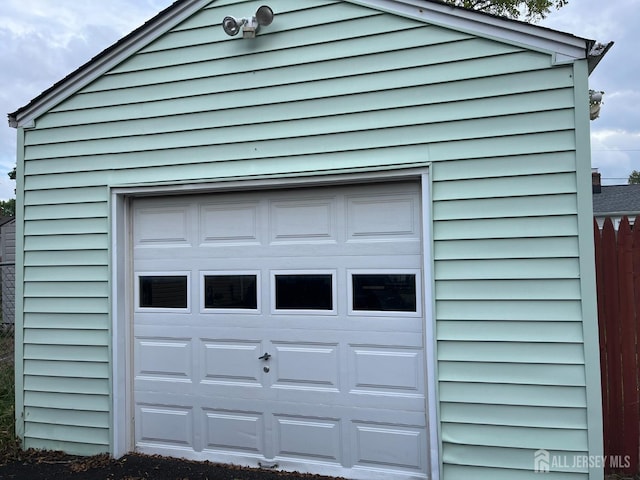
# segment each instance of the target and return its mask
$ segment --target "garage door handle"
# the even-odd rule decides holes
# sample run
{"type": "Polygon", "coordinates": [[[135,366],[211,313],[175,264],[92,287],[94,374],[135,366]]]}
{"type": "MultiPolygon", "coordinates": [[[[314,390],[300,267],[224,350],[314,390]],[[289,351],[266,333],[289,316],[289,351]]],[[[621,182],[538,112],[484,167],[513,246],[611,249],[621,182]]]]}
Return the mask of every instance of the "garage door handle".
{"type": "Polygon", "coordinates": [[[264,353],[262,356],[258,357],[258,359],[268,361],[271,357],[271,355],[267,352],[268,353],[264,353]]]}

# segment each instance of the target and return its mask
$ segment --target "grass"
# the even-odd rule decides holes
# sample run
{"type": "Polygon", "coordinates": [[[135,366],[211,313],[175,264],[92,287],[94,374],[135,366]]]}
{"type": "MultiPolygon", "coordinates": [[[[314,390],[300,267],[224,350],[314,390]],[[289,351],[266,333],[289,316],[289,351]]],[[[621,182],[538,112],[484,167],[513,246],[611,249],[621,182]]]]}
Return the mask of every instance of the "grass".
{"type": "Polygon", "coordinates": [[[12,458],[20,451],[19,442],[15,435],[15,390],[14,373],[13,350],[13,333],[3,330],[0,326],[0,465],[3,459],[12,458]]]}

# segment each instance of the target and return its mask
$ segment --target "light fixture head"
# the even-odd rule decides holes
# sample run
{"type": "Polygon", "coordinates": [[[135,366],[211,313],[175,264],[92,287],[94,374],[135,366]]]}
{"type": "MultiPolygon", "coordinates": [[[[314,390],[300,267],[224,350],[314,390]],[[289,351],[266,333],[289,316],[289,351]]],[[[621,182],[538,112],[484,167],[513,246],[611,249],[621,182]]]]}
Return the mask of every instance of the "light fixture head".
{"type": "Polygon", "coordinates": [[[266,26],[270,25],[273,21],[274,15],[273,10],[269,6],[263,5],[257,9],[255,16],[257,23],[261,26],[266,26]]]}
{"type": "Polygon", "coordinates": [[[593,104],[598,103],[602,103],[603,96],[604,92],[600,91],[591,90],[589,91],[590,97],[590,103],[593,104]]]}
{"type": "Polygon", "coordinates": [[[273,21],[274,15],[273,10],[268,6],[264,5],[259,7],[254,16],[248,18],[236,19],[235,17],[229,16],[224,17],[222,24],[223,29],[227,35],[234,36],[238,34],[241,28],[243,32],[243,38],[255,38],[257,32],[260,26],[269,26],[273,21]]]}
{"type": "Polygon", "coordinates": [[[226,34],[230,36],[234,36],[238,34],[240,30],[240,27],[246,23],[246,19],[237,19],[231,16],[226,16],[223,20],[222,25],[224,30],[226,34]]]}
{"type": "Polygon", "coordinates": [[[601,106],[603,103],[603,96],[605,92],[601,91],[591,90],[590,88],[589,93],[590,120],[594,120],[598,118],[600,114],[601,106]]]}

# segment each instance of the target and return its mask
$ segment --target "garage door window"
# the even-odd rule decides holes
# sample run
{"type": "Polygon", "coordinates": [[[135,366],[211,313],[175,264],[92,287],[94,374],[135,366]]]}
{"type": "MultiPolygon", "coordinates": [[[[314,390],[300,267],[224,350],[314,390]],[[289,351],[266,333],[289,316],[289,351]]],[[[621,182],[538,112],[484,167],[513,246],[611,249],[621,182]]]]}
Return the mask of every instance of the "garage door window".
{"type": "Polygon", "coordinates": [[[188,309],[188,275],[138,275],[138,305],[140,308],[163,309],[188,309]]]}
{"type": "Polygon", "coordinates": [[[395,312],[418,313],[419,307],[417,281],[417,273],[393,272],[385,273],[371,272],[351,273],[351,313],[366,312],[395,312]]]}
{"type": "Polygon", "coordinates": [[[335,285],[333,273],[306,272],[302,273],[287,273],[278,273],[274,275],[272,284],[275,298],[274,306],[276,311],[317,311],[321,313],[334,312],[335,285]]]}
{"type": "Polygon", "coordinates": [[[203,276],[203,285],[204,293],[203,297],[205,310],[211,309],[214,310],[226,309],[239,310],[258,310],[258,297],[257,292],[258,278],[257,274],[211,274],[205,273],[203,276]]]}

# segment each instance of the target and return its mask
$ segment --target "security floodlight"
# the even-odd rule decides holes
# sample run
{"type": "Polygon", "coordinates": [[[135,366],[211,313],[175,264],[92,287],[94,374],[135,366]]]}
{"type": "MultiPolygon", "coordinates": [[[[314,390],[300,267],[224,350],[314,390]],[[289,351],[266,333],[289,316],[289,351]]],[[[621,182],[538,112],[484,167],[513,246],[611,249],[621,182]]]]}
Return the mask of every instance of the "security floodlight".
{"type": "Polygon", "coordinates": [[[269,26],[273,21],[274,15],[273,10],[269,7],[265,5],[259,7],[254,16],[250,18],[245,18],[237,19],[231,16],[227,16],[224,18],[222,23],[223,29],[227,35],[234,36],[238,34],[241,27],[243,32],[243,38],[254,38],[260,26],[269,26]]]}
{"type": "Polygon", "coordinates": [[[590,88],[589,93],[590,120],[594,120],[598,118],[600,114],[601,106],[603,103],[603,96],[605,92],[601,91],[591,90],[590,88]]]}

